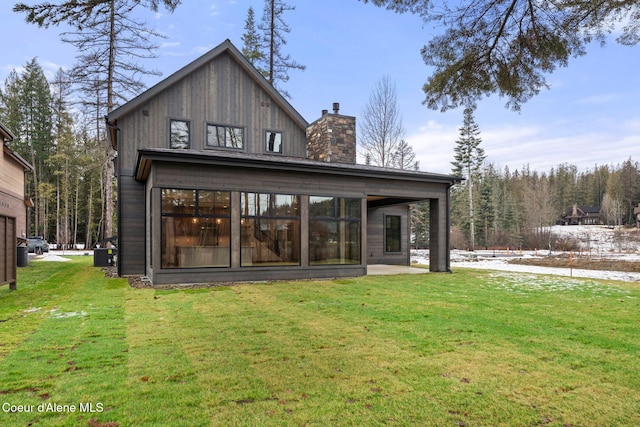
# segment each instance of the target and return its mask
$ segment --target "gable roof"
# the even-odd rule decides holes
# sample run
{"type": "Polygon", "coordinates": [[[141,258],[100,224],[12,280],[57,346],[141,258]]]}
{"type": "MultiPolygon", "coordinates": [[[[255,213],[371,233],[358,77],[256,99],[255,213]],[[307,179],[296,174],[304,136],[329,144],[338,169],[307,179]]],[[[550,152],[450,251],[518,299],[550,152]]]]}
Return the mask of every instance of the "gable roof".
{"type": "Polygon", "coordinates": [[[142,105],[183,78],[224,53],[228,53],[260,87],[268,93],[275,103],[279,105],[292,120],[302,129],[306,131],[308,123],[291,105],[244,56],[233,44],[228,38],[226,40],[203,55],[174,73],[123,105],[113,110],[107,117],[107,125],[110,129],[109,134],[114,148],[117,148],[117,142],[116,123],[117,119],[129,113],[142,105]]]}

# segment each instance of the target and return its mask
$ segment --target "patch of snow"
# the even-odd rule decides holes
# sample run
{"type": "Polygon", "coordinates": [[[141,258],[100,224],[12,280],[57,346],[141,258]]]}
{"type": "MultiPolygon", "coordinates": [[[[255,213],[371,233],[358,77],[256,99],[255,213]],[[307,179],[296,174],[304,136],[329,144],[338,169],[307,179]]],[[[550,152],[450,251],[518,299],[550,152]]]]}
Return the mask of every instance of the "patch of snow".
{"type": "Polygon", "coordinates": [[[84,311],[76,312],[58,312],[57,308],[50,311],[50,317],[53,318],[62,319],[76,317],[80,316],[83,317],[87,315],[88,314],[84,311]]]}
{"type": "Polygon", "coordinates": [[[64,262],[71,261],[69,260],[71,259],[62,257],[63,256],[56,255],[50,252],[40,255],[36,256],[34,260],[43,261],[64,262]]]}
{"type": "MultiPolygon", "coordinates": [[[[537,274],[556,275],[561,276],[624,281],[640,281],[640,273],[616,271],[574,269],[511,264],[506,261],[515,257],[528,258],[542,257],[563,254],[564,252],[546,249],[540,249],[536,251],[502,250],[477,250],[473,252],[458,250],[451,250],[450,257],[452,271],[456,268],[469,268],[537,274]]],[[[636,230],[612,229],[605,226],[555,226],[551,227],[551,233],[562,239],[575,239],[579,244],[581,254],[601,259],[610,259],[640,262],[640,234],[636,230]]],[[[429,264],[429,250],[412,250],[411,255],[412,263],[421,264],[429,264]]]]}

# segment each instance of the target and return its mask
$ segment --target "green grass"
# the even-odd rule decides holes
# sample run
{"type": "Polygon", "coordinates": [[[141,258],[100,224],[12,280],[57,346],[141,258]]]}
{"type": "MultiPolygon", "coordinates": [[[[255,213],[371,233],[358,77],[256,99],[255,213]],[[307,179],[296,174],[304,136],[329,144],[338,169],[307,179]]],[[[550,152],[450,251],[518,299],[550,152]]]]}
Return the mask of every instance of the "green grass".
{"type": "Polygon", "coordinates": [[[75,426],[225,426],[286,425],[583,426],[640,426],[640,288],[637,284],[458,269],[454,274],[378,276],[328,281],[306,281],[167,291],[129,288],[125,279],[107,279],[86,256],[66,263],[34,262],[19,271],[18,291],[0,288],[0,404],[33,406],[34,412],[0,412],[0,425],[75,426]],[[86,412],[90,403],[96,412],[86,412]]]}

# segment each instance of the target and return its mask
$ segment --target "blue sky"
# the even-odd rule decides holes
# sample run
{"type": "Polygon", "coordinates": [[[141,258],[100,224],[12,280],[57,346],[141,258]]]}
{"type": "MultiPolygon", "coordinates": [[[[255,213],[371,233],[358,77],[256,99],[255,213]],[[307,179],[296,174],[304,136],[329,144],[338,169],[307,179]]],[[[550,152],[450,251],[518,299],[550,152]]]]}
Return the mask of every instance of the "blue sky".
{"type": "MultiPolygon", "coordinates": [[[[407,141],[413,146],[423,171],[450,173],[455,142],[462,119],[462,109],[445,112],[433,111],[422,105],[424,97],[421,89],[431,71],[422,61],[419,51],[437,29],[425,27],[419,17],[409,14],[401,15],[355,0],[287,0],[297,10],[285,12],[284,19],[292,28],[283,51],[308,68],[304,71],[290,71],[290,80],[283,86],[292,96],[291,103],[309,123],[318,118],[324,108],[331,110],[332,102],[340,102],[342,114],[360,116],[376,83],[387,74],[395,83],[407,141]]],[[[604,48],[594,44],[586,56],[572,60],[567,68],[560,69],[547,77],[552,89],[542,92],[516,113],[504,108],[505,100],[495,96],[481,101],[475,114],[488,161],[499,168],[522,169],[524,165],[539,172],[547,172],[562,163],[575,164],[581,172],[599,165],[618,165],[630,158],[639,162],[640,130],[640,47],[623,47],[612,41],[604,48]]],[[[144,65],[162,72],[164,77],[151,76],[146,80],[150,87],[228,38],[240,49],[248,6],[253,6],[258,22],[262,14],[263,0],[240,0],[200,1],[184,0],[173,14],[145,12],[140,17],[167,38],[157,41],[161,44],[157,58],[144,65]]],[[[24,16],[11,12],[13,0],[0,4],[0,19],[3,24],[2,60],[0,64],[0,85],[12,69],[19,69],[35,56],[49,78],[59,67],[73,66],[75,53],[72,47],[59,41],[60,28],[40,29],[24,22],[24,16]]]]}

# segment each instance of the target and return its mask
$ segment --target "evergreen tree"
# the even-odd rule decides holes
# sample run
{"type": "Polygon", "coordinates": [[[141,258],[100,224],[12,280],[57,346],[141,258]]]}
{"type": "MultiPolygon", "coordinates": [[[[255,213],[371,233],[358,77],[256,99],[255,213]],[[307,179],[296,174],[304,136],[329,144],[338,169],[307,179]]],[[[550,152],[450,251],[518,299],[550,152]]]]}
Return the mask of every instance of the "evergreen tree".
{"type": "Polygon", "coordinates": [[[419,170],[419,162],[415,158],[415,153],[412,146],[407,142],[403,138],[399,143],[398,147],[392,155],[392,166],[399,169],[408,169],[419,170]]]}
{"type": "Polygon", "coordinates": [[[290,98],[289,93],[280,87],[280,83],[286,83],[289,79],[289,70],[294,69],[304,71],[306,67],[291,59],[290,55],[283,53],[282,49],[286,43],[285,34],[291,33],[291,29],[285,22],[283,16],[284,12],[295,10],[294,6],[287,5],[283,0],[265,0],[264,10],[261,23],[258,27],[262,32],[262,39],[264,48],[266,52],[265,58],[266,64],[265,68],[267,80],[286,97],[290,98]]]}
{"type": "Polygon", "coordinates": [[[255,14],[253,8],[249,7],[246,20],[245,21],[245,32],[241,38],[243,42],[242,52],[246,59],[260,72],[265,76],[269,75],[262,67],[265,55],[262,49],[261,38],[257,30],[255,22],[255,14]]]}
{"type": "Polygon", "coordinates": [[[48,238],[49,233],[47,213],[49,209],[48,203],[52,201],[53,195],[49,186],[50,171],[47,161],[53,151],[54,143],[52,128],[53,113],[52,108],[52,97],[49,84],[39,63],[34,58],[26,64],[23,72],[19,75],[15,72],[11,73],[5,82],[5,89],[2,94],[2,102],[3,121],[15,133],[17,138],[12,143],[12,147],[17,153],[30,162],[34,169],[33,173],[28,174],[26,194],[34,198],[35,207],[29,220],[30,226],[29,234],[42,235],[48,238]]]}
{"type": "Polygon", "coordinates": [[[411,230],[413,242],[412,243],[414,248],[425,248],[429,247],[430,217],[430,205],[428,201],[417,203],[411,211],[410,221],[411,219],[411,230]]]}
{"type": "Polygon", "coordinates": [[[567,67],[570,58],[584,55],[588,45],[594,41],[604,42],[609,34],[616,32],[618,42],[625,45],[636,45],[640,40],[640,2],[634,0],[597,2],[560,0],[556,1],[498,1],[480,0],[472,2],[450,2],[446,0],[361,0],[398,12],[409,12],[420,15],[425,22],[440,24],[442,28],[426,43],[421,52],[425,64],[435,70],[423,87],[426,96],[425,103],[431,108],[445,110],[463,105],[471,105],[485,96],[495,93],[508,99],[507,106],[517,110],[525,102],[547,87],[546,76],[558,67],[567,67]]]}
{"type": "Polygon", "coordinates": [[[452,174],[465,178],[464,186],[467,188],[467,194],[468,210],[467,214],[469,229],[469,246],[470,250],[474,250],[475,244],[475,225],[474,202],[474,183],[477,182],[484,161],[486,157],[484,150],[480,145],[482,141],[480,137],[479,127],[475,121],[472,108],[469,107],[464,110],[463,126],[459,129],[460,135],[454,148],[454,157],[452,174]]]}
{"type": "Polygon", "coordinates": [[[104,168],[104,196],[103,237],[113,235],[114,204],[113,189],[113,150],[100,135],[100,119],[114,109],[119,102],[137,94],[145,87],[140,78],[140,74],[160,74],[144,69],[138,60],[155,57],[153,53],[156,46],[150,42],[151,38],[160,35],[132,18],[134,9],[140,6],[155,10],[161,5],[172,12],[181,0],[67,0],[59,4],[43,3],[31,6],[21,3],[14,6],[14,11],[26,13],[28,22],[44,27],[65,23],[72,27],[73,31],[62,34],[62,40],[75,46],[79,50],[78,61],[73,73],[75,81],[80,84],[85,93],[98,93],[95,118],[100,118],[96,123],[97,139],[102,141],[105,153],[102,164],[104,168]],[[106,96],[106,102],[101,102],[101,96],[106,96]]]}
{"type": "Polygon", "coordinates": [[[491,236],[494,226],[495,218],[494,187],[495,175],[492,167],[487,167],[485,170],[480,183],[480,188],[478,204],[478,222],[477,233],[480,244],[486,248],[491,244],[491,236]]]}
{"type": "Polygon", "coordinates": [[[55,236],[58,247],[69,248],[75,241],[72,226],[74,213],[74,209],[77,205],[73,200],[75,193],[72,186],[77,182],[78,166],[78,154],[73,127],[73,119],[70,109],[71,85],[67,73],[60,69],[51,83],[54,97],[53,101],[55,153],[47,160],[52,169],[52,176],[55,180],[56,203],[55,216],[56,231],[55,236]]]}
{"type": "Polygon", "coordinates": [[[638,162],[633,162],[630,158],[624,161],[620,170],[620,179],[624,184],[622,187],[621,201],[623,201],[624,223],[630,225],[635,223],[635,215],[633,214],[633,210],[638,201],[638,193],[640,186],[640,178],[638,168],[638,162]]]}

